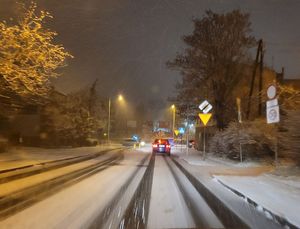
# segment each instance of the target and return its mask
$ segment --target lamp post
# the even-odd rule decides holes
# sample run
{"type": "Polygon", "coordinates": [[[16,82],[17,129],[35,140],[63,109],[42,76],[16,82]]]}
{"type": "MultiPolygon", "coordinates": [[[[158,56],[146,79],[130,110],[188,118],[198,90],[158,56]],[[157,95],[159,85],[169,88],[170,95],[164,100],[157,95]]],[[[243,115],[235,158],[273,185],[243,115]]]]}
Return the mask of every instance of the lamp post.
{"type": "Polygon", "coordinates": [[[108,121],[107,134],[108,144],[110,144],[110,126],[111,112],[111,99],[109,96],[108,109],[108,121]]]}
{"type": "Polygon", "coordinates": [[[174,139],[175,124],[175,114],[176,108],[174,104],[171,106],[172,110],[173,121],[172,125],[173,139],[174,141],[175,137],[174,139]]]}
{"type": "MultiPolygon", "coordinates": [[[[108,105],[108,117],[107,132],[107,136],[108,144],[110,144],[110,132],[111,116],[111,99],[109,96],[108,105]]],[[[118,96],[118,101],[120,101],[120,102],[124,100],[123,96],[121,94],[119,95],[118,96]]]]}

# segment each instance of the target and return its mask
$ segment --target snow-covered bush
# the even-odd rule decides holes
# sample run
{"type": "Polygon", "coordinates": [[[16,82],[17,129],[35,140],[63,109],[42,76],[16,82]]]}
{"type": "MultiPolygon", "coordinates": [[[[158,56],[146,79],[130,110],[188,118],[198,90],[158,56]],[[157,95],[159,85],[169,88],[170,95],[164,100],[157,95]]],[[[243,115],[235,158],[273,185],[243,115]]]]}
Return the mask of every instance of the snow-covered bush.
{"type": "Polygon", "coordinates": [[[238,159],[240,151],[240,144],[242,145],[243,153],[248,157],[258,157],[264,154],[272,154],[274,150],[275,145],[276,133],[276,128],[272,125],[267,125],[264,119],[257,119],[259,120],[243,122],[242,124],[234,122],[230,123],[228,127],[223,131],[218,131],[215,135],[211,140],[209,146],[209,152],[214,153],[234,159],[238,159]]]}
{"type": "Polygon", "coordinates": [[[55,92],[49,102],[43,109],[43,125],[42,130],[47,137],[45,140],[45,144],[54,145],[70,145],[74,146],[95,145],[97,144],[100,131],[107,126],[104,118],[101,116],[103,112],[102,103],[97,97],[95,104],[90,104],[91,96],[89,89],[83,89],[83,90],[66,95],[62,95],[58,96],[55,92]]]}
{"type": "Polygon", "coordinates": [[[300,91],[292,86],[277,84],[280,113],[280,118],[281,120],[279,124],[267,124],[265,118],[258,119],[253,121],[244,121],[242,124],[234,122],[230,123],[228,127],[223,131],[218,131],[212,139],[211,138],[209,149],[211,153],[215,153],[224,156],[239,159],[240,145],[242,143],[243,156],[249,157],[252,156],[259,156],[263,154],[267,154],[274,155],[276,144],[278,147],[278,157],[283,157],[295,159],[300,162],[300,91]]]}
{"type": "Polygon", "coordinates": [[[292,86],[283,86],[279,86],[281,111],[281,122],[280,127],[279,140],[281,144],[279,155],[280,156],[288,158],[292,158],[293,160],[297,160],[300,164],[300,118],[299,120],[300,114],[300,90],[295,88],[292,86]]]}
{"type": "Polygon", "coordinates": [[[283,127],[285,131],[280,132],[280,141],[283,147],[282,151],[281,149],[281,154],[284,156],[291,157],[296,159],[300,162],[300,118],[299,120],[300,114],[300,110],[287,110],[285,111],[286,115],[283,120],[282,127],[283,127]]]}

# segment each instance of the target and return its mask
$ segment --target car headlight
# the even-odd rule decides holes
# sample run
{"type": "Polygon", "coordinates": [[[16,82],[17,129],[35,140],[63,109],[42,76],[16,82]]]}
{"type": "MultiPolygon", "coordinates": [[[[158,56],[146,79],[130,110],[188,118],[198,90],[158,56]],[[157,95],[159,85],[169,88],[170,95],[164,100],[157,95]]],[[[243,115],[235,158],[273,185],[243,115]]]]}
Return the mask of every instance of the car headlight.
{"type": "Polygon", "coordinates": [[[145,146],[145,142],[143,141],[141,141],[140,144],[141,146],[145,146]]]}

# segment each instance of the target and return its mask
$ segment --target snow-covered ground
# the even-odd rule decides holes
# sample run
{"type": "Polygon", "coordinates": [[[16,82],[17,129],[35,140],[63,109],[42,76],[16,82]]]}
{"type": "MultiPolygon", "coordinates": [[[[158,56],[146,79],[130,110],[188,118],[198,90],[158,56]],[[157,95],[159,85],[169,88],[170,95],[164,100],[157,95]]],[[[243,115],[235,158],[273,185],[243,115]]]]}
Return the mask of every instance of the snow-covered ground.
{"type": "MultiPolygon", "coordinates": [[[[82,181],[62,190],[57,193],[10,217],[0,222],[0,228],[18,228],[22,229],[43,228],[88,228],[89,224],[100,214],[103,209],[114,197],[117,192],[127,179],[135,173],[137,167],[142,159],[147,155],[146,153],[126,152],[121,163],[110,167],[82,181]]],[[[137,178],[141,178],[142,174],[146,167],[139,167],[141,174],[137,178]]],[[[137,185],[138,181],[136,181],[134,185],[137,185]]],[[[129,201],[132,196],[128,196],[129,201]]],[[[126,205],[121,207],[126,209],[126,205]]],[[[115,216],[120,218],[120,215],[115,216]]],[[[135,188],[130,192],[132,193],[135,188]]]]}
{"type": "Polygon", "coordinates": [[[258,211],[264,211],[266,217],[272,217],[271,215],[277,216],[282,218],[288,222],[300,228],[300,219],[299,215],[300,209],[300,173],[294,173],[289,175],[287,171],[283,176],[279,176],[281,172],[277,172],[276,168],[269,165],[261,164],[254,162],[239,163],[221,159],[210,155],[204,160],[200,152],[190,148],[187,153],[186,149],[182,150],[179,146],[178,148],[174,148],[173,153],[191,165],[208,168],[210,175],[227,189],[235,191],[258,205],[257,208],[258,211]]]}
{"type": "Polygon", "coordinates": [[[53,160],[57,160],[65,158],[94,153],[102,151],[106,149],[120,147],[120,145],[98,145],[100,146],[90,147],[66,148],[58,148],[50,149],[31,147],[17,147],[11,148],[8,152],[0,153],[0,171],[3,170],[20,167],[44,162],[53,160]]]}
{"type": "Polygon", "coordinates": [[[250,200],[258,205],[257,210],[261,211],[265,211],[267,217],[270,217],[268,211],[273,214],[277,216],[285,219],[292,224],[300,228],[300,220],[299,216],[300,208],[300,184],[299,180],[290,181],[283,180],[275,176],[268,175],[255,176],[257,177],[249,176],[215,176],[218,182],[223,184],[230,189],[238,192],[242,196],[250,200]]]}
{"type": "MultiPolygon", "coordinates": [[[[233,190],[257,204],[257,212],[264,211],[265,216],[270,218],[272,214],[283,218],[292,224],[300,228],[300,219],[298,215],[300,211],[300,175],[294,172],[290,177],[287,169],[282,177],[279,171],[269,165],[262,165],[255,163],[234,163],[207,155],[205,161],[199,151],[192,149],[187,150],[185,146],[172,147],[171,155],[189,165],[196,171],[195,175],[216,184],[219,189],[223,189],[230,195],[240,198],[233,190]]],[[[125,157],[121,164],[112,167],[62,191],[5,220],[0,223],[0,228],[75,228],[80,227],[84,228],[90,223],[93,216],[98,214],[114,195],[124,182],[133,172],[142,158],[151,153],[151,143],[141,148],[128,150],[124,153],[125,157]],[[42,225],[36,221],[37,216],[45,221],[42,225]]],[[[157,191],[152,192],[152,199],[150,205],[149,226],[153,228],[161,226],[170,227],[177,225],[192,227],[193,223],[189,215],[183,217],[187,211],[186,207],[178,192],[178,188],[174,182],[174,178],[169,179],[172,175],[161,158],[156,161],[152,189],[157,191]],[[165,196],[169,191],[173,191],[171,195],[165,196]],[[171,220],[175,215],[177,222],[171,220]],[[172,209],[172,214],[169,214],[172,209]]],[[[96,147],[89,147],[61,149],[19,148],[7,153],[0,154],[0,170],[53,160],[97,152],[107,149],[109,146],[98,146],[96,147]]],[[[115,145],[110,147],[119,147],[115,145]]]]}
{"type": "Polygon", "coordinates": [[[159,155],[156,158],[155,165],[152,188],[148,226],[150,228],[194,228],[195,226],[192,216],[190,215],[189,210],[184,200],[172,175],[170,170],[164,161],[163,156],[159,155]]]}

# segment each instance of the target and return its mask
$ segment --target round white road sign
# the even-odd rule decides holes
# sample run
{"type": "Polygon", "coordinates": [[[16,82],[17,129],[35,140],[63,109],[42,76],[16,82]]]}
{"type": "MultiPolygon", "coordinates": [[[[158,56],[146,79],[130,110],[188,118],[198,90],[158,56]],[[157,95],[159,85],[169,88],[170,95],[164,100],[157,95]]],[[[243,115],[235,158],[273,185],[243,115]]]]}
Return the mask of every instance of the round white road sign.
{"type": "Polygon", "coordinates": [[[272,123],[276,123],[280,122],[279,106],[277,105],[278,106],[268,107],[267,108],[267,113],[266,111],[267,118],[267,122],[268,124],[272,123]]]}
{"type": "Polygon", "coordinates": [[[273,85],[272,85],[268,87],[267,91],[267,95],[269,99],[271,99],[275,98],[276,94],[276,87],[273,85]]]}

